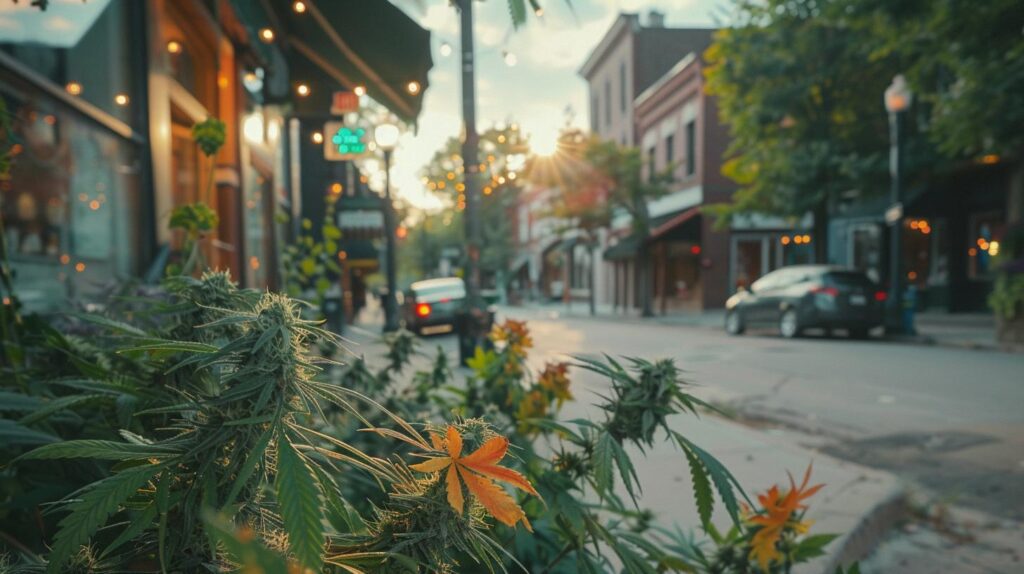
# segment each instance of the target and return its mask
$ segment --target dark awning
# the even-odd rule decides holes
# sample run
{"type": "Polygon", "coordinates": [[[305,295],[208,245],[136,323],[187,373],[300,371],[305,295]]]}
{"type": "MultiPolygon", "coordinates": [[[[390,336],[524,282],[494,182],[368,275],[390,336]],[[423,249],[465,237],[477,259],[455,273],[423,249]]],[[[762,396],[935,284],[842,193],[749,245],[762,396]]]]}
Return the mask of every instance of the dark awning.
{"type": "MultiPolygon", "coordinates": [[[[429,33],[387,0],[303,0],[304,11],[296,13],[293,0],[231,0],[254,34],[254,43],[259,44],[258,30],[270,27],[275,33],[274,45],[279,45],[285,54],[288,70],[289,92],[277,96],[294,100],[298,112],[325,115],[329,112],[331,94],[338,89],[352,90],[357,86],[365,87],[369,96],[406,121],[415,121],[421,110],[423,95],[428,85],[428,72],[433,66],[429,33]],[[310,96],[300,99],[294,99],[294,86],[303,82],[311,88],[310,96]],[[408,89],[415,82],[416,90],[408,89]]],[[[272,61],[273,55],[264,49],[258,48],[272,61]]]]}
{"type": "Polygon", "coordinates": [[[605,260],[618,261],[630,259],[634,257],[644,243],[643,239],[638,233],[634,232],[621,239],[614,245],[605,250],[603,256],[605,260]]]}
{"type": "MultiPolygon", "coordinates": [[[[700,214],[700,206],[665,215],[651,222],[649,240],[656,240],[665,236],[675,231],[679,231],[687,223],[695,220],[700,214]]],[[[690,232],[698,235],[692,239],[699,239],[699,228],[690,232]]]]}

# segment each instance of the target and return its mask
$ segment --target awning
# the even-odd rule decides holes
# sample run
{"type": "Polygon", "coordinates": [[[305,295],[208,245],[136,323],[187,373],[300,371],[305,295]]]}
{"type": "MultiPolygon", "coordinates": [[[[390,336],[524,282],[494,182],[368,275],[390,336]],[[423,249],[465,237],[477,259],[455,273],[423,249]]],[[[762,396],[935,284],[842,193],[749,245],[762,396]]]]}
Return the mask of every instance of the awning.
{"type": "Polygon", "coordinates": [[[621,239],[614,245],[605,250],[603,256],[604,260],[617,261],[630,259],[634,257],[644,243],[643,238],[635,232],[634,232],[621,239]]]}
{"type": "MultiPolygon", "coordinates": [[[[433,66],[429,33],[387,0],[303,0],[304,11],[296,13],[293,0],[231,0],[252,32],[255,44],[259,44],[259,29],[269,28],[275,32],[274,45],[281,46],[287,62],[289,91],[272,95],[294,101],[298,113],[328,115],[332,93],[339,89],[353,90],[356,86],[364,86],[368,95],[405,121],[415,121],[421,109],[423,95],[428,86],[428,72],[433,66]],[[310,86],[309,96],[295,99],[294,87],[300,83],[310,86]]],[[[257,47],[272,61],[273,54],[257,47]]]]}
{"type": "MultiPolygon", "coordinates": [[[[648,240],[656,240],[679,228],[688,222],[695,219],[700,213],[700,208],[699,206],[663,216],[651,222],[651,229],[648,240]]],[[[699,230],[697,230],[698,236],[693,239],[699,239],[699,230]]]]}
{"type": "MultiPolygon", "coordinates": [[[[646,238],[636,232],[632,232],[604,251],[603,258],[612,261],[629,259],[634,257],[644,244],[653,241],[664,238],[671,233],[680,231],[683,226],[692,221],[700,214],[700,207],[694,207],[682,211],[663,215],[650,220],[650,231],[646,238]]],[[[693,232],[697,234],[693,239],[699,241],[699,228],[693,232]]]]}
{"type": "Polygon", "coordinates": [[[517,273],[520,269],[528,264],[530,260],[531,255],[528,253],[521,253],[514,258],[509,268],[510,272],[513,274],[517,273]]]}
{"type": "Polygon", "coordinates": [[[349,239],[340,241],[339,251],[345,253],[345,258],[340,262],[349,267],[370,267],[377,266],[379,262],[379,251],[374,245],[372,241],[363,239],[349,239]]]}

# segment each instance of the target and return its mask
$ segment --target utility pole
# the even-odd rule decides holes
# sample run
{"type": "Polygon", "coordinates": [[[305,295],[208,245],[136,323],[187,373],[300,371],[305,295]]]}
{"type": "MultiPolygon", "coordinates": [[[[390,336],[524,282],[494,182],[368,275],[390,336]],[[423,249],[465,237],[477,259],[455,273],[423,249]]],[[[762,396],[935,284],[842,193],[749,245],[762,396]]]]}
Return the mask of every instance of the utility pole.
{"type": "Polygon", "coordinates": [[[460,362],[465,365],[482,341],[490,322],[482,298],[479,260],[482,244],[480,213],[480,193],[478,147],[478,136],[476,124],[475,79],[475,60],[473,40],[473,0],[457,0],[460,16],[461,32],[460,36],[463,130],[462,152],[466,201],[465,220],[465,230],[467,249],[465,281],[467,285],[468,305],[459,335],[460,362]]]}
{"type": "Polygon", "coordinates": [[[480,196],[478,149],[478,136],[476,124],[475,77],[475,61],[473,39],[473,0],[458,0],[461,26],[461,55],[462,107],[464,126],[462,149],[466,203],[465,218],[465,229],[468,253],[466,274],[470,311],[477,312],[482,310],[479,261],[481,245],[481,225],[479,213],[480,196]]]}

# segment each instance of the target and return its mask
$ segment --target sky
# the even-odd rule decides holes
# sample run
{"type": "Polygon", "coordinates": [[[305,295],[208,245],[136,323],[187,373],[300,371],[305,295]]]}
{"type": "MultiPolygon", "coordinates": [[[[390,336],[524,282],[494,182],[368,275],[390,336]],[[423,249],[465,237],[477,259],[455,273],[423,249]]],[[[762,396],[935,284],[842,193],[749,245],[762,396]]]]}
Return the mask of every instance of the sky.
{"type": "MultiPolygon", "coordinates": [[[[539,0],[544,12],[540,18],[530,14],[528,22],[517,30],[512,29],[506,0],[485,0],[475,4],[475,38],[477,53],[477,122],[479,132],[502,122],[515,122],[533,139],[552,141],[569,118],[574,125],[586,127],[588,115],[585,83],[577,73],[584,60],[610,27],[620,12],[637,12],[644,15],[652,8],[665,12],[668,27],[712,27],[723,15],[729,0],[539,0]],[[506,65],[504,52],[514,54],[515,66],[506,65]]],[[[416,131],[404,134],[395,152],[392,176],[398,195],[415,207],[434,210],[441,205],[420,182],[420,170],[449,137],[459,135],[461,128],[461,110],[459,66],[459,14],[447,0],[391,0],[431,32],[434,63],[416,131]],[[446,42],[453,50],[447,58],[441,54],[441,45],[446,42]]]]}

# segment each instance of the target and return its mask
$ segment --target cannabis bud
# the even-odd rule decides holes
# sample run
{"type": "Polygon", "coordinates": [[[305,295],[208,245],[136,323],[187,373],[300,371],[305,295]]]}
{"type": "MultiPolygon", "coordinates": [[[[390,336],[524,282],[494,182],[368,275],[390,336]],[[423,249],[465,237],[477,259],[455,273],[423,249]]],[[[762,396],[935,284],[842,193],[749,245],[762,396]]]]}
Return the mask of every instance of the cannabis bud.
{"type": "Polygon", "coordinates": [[[192,129],[192,135],[193,139],[207,157],[213,156],[220,148],[224,144],[226,135],[226,128],[225,123],[215,118],[211,117],[206,120],[195,124],[192,129]]]}

